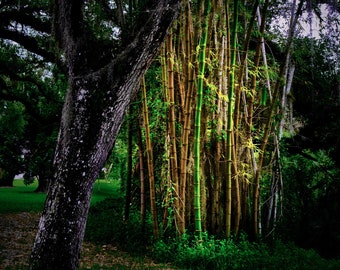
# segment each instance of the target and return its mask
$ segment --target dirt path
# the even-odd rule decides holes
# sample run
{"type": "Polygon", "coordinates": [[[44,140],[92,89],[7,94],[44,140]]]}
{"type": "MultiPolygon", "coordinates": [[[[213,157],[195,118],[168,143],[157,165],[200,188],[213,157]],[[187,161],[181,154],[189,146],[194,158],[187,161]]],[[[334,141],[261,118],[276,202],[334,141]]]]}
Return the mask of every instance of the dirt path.
{"type": "MultiPolygon", "coordinates": [[[[6,269],[6,267],[11,267],[8,269],[27,269],[30,252],[35,236],[39,219],[39,213],[18,213],[16,214],[0,214],[0,269],[6,269]]],[[[107,245],[98,246],[91,243],[84,243],[83,246],[81,262],[81,269],[92,269],[93,266],[101,266],[123,269],[174,269],[164,265],[155,264],[150,258],[135,258],[124,252],[118,250],[115,246],[107,245]]]]}

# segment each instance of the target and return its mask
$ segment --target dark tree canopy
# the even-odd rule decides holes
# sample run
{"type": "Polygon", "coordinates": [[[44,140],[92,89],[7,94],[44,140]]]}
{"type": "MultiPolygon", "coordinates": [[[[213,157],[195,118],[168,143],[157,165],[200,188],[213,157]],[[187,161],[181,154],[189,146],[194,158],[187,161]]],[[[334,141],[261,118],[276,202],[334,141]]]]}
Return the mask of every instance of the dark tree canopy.
{"type": "Polygon", "coordinates": [[[2,1],[0,5],[0,76],[0,99],[9,102],[19,102],[24,108],[21,114],[27,122],[21,139],[18,143],[21,150],[11,154],[18,158],[23,156],[20,166],[12,166],[11,176],[24,172],[25,180],[29,182],[34,177],[39,178],[39,191],[46,191],[51,172],[53,153],[56,142],[56,135],[61,113],[62,102],[66,88],[64,74],[65,68],[60,56],[54,48],[54,43],[51,38],[51,1],[2,1]]]}

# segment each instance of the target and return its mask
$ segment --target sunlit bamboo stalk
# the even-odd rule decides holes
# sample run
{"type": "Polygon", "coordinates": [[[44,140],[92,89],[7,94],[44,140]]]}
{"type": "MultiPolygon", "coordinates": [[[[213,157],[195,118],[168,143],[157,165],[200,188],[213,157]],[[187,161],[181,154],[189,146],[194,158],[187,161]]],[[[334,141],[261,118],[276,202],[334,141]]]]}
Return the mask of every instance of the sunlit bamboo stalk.
{"type": "Polygon", "coordinates": [[[200,163],[201,161],[200,156],[200,151],[201,143],[200,139],[201,133],[201,115],[203,100],[203,93],[205,70],[205,57],[208,33],[209,15],[211,7],[211,0],[205,0],[204,15],[204,19],[202,22],[202,34],[199,47],[199,57],[198,84],[196,104],[195,119],[194,142],[194,183],[195,187],[194,192],[194,199],[195,221],[195,228],[199,242],[202,240],[202,234],[201,211],[201,199],[200,201],[201,193],[201,189],[200,184],[201,180],[200,169],[200,163]]]}

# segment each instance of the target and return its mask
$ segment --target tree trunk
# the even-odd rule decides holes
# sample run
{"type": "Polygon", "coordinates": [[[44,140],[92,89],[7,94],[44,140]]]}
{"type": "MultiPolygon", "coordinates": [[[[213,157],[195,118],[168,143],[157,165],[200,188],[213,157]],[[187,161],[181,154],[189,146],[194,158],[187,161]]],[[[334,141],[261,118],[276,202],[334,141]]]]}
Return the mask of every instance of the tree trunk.
{"type": "Polygon", "coordinates": [[[4,169],[0,168],[0,187],[13,187],[13,183],[15,175],[14,173],[9,172],[4,169]]]}
{"type": "MultiPolygon", "coordinates": [[[[84,3],[80,1],[56,0],[55,5],[55,31],[63,48],[69,72],[69,88],[63,109],[58,141],[53,165],[54,173],[40,221],[37,235],[32,251],[29,269],[77,269],[79,265],[79,259],[92,190],[97,176],[104,164],[117,136],[127,108],[132,97],[138,89],[140,81],[160,47],[166,33],[179,11],[181,1],[150,1],[148,18],[136,26],[135,38],[125,41],[126,46],[112,59],[105,59],[105,65],[98,67],[98,60],[102,55],[104,46],[89,33],[83,20],[82,13],[84,3]]],[[[106,52],[107,57],[113,57],[110,52],[106,52]]]]}
{"type": "Polygon", "coordinates": [[[35,191],[35,192],[39,193],[40,192],[42,193],[47,192],[50,181],[50,180],[47,175],[39,175],[38,182],[38,186],[35,191]]]}

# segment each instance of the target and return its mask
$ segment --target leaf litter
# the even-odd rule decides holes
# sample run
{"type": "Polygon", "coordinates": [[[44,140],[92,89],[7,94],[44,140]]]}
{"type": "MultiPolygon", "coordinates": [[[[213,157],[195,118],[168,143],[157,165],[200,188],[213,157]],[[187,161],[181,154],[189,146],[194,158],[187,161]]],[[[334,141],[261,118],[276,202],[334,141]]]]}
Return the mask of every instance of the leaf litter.
{"type": "MultiPolygon", "coordinates": [[[[0,269],[27,269],[30,254],[37,230],[40,216],[40,213],[32,213],[24,212],[22,213],[0,214],[0,269]]],[[[148,257],[134,257],[124,251],[118,250],[116,246],[110,244],[104,245],[100,245],[89,242],[84,242],[82,248],[82,252],[80,264],[80,269],[166,269],[175,269],[175,268],[162,264],[157,264],[148,257]]]]}

